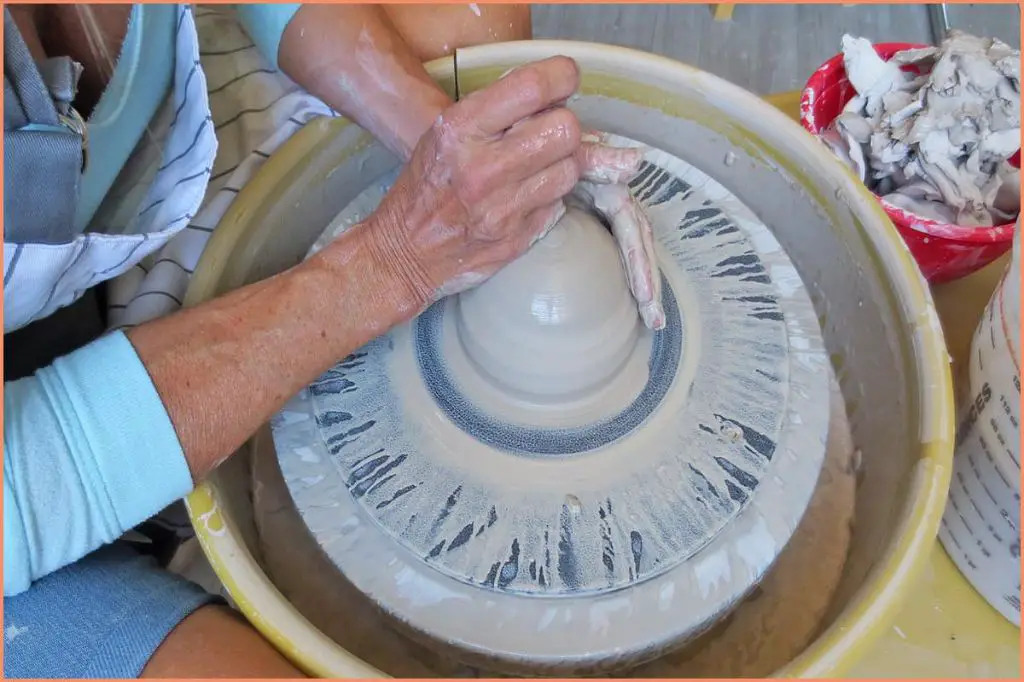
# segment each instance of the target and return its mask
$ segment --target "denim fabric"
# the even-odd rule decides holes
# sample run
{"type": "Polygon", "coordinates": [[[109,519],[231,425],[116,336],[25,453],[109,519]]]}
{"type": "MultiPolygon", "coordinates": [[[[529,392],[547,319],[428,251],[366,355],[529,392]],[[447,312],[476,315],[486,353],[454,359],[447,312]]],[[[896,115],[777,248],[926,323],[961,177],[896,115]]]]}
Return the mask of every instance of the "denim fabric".
{"type": "Polygon", "coordinates": [[[187,616],[202,606],[223,601],[198,586],[160,568],[151,557],[143,556],[127,545],[119,543],[102,548],[84,559],[34,583],[31,589],[17,596],[4,599],[4,677],[12,678],[136,678],[166,636],[187,616]]]}

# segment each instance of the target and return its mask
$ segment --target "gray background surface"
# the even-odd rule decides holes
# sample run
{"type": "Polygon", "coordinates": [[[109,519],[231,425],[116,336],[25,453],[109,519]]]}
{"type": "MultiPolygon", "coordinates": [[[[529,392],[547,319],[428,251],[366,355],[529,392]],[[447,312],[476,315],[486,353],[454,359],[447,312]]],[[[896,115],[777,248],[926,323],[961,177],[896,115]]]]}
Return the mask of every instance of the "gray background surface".
{"type": "MultiPolygon", "coordinates": [[[[714,73],[759,94],[802,88],[807,78],[822,62],[839,52],[842,34],[847,33],[877,41],[933,43],[928,8],[924,5],[737,5],[731,21],[714,21],[709,4],[685,5],[533,5],[534,37],[582,40],[625,46],[661,54],[714,73]]],[[[1020,9],[1017,4],[993,5],[967,4],[946,6],[951,27],[1002,40],[1020,48],[1020,9]]]]}

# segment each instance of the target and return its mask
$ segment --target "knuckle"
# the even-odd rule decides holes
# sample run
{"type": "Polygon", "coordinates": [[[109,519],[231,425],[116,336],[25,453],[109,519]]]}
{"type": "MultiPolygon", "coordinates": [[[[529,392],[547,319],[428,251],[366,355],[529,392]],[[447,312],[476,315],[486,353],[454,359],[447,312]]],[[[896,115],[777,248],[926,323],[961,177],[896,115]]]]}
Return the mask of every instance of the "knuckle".
{"type": "Polygon", "coordinates": [[[567,159],[562,162],[561,172],[559,177],[560,183],[560,187],[566,193],[573,189],[580,180],[581,172],[579,165],[573,159],[567,159]]]}
{"type": "Polygon", "coordinates": [[[582,136],[582,127],[578,119],[574,113],[566,108],[559,108],[553,112],[556,117],[557,125],[563,132],[566,140],[572,148],[576,148],[581,144],[582,136]]]}
{"type": "Polygon", "coordinates": [[[451,153],[459,147],[463,137],[461,121],[456,112],[447,112],[440,115],[434,122],[433,129],[438,151],[443,154],[451,153]]]}
{"type": "Polygon", "coordinates": [[[516,85],[525,99],[532,103],[539,103],[545,100],[547,88],[547,79],[541,69],[535,68],[525,68],[515,75],[518,81],[516,85]]]}
{"type": "Polygon", "coordinates": [[[505,218],[504,211],[494,208],[482,211],[480,219],[475,222],[475,228],[474,232],[477,239],[483,242],[488,243],[500,241],[505,232],[504,228],[505,218]]]}
{"type": "Polygon", "coordinates": [[[491,210],[489,206],[480,202],[465,204],[466,215],[468,219],[467,223],[472,231],[476,232],[479,225],[484,224],[488,221],[491,210]]]}

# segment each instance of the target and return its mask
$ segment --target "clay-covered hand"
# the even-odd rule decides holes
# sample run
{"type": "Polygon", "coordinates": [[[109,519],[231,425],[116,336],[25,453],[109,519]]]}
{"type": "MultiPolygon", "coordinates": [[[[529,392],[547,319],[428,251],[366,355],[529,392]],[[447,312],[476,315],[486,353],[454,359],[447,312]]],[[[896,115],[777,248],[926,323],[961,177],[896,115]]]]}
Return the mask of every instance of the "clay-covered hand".
{"type": "Polygon", "coordinates": [[[564,214],[563,198],[576,184],[580,174],[576,155],[580,148],[581,132],[577,118],[562,104],[577,89],[579,77],[575,62],[567,58],[557,57],[520,67],[490,86],[475,92],[446,109],[419,141],[410,160],[368,223],[376,261],[391,274],[418,307],[481,283],[525,251],[564,214]]]}
{"type": "Polygon", "coordinates": [[[654,241],[650,221],[629,190],[627,183],[638,173],[643,154],[642,149],[614,147],[607,143],[607,136],[601,133],[585,132],[577,158],[580,164],[581,179],[573,195],[601,214],[610,225],[618,244],[630,289],[637,303],[640,315],[645,325],[652,330],[664,329],[665,316],[662,304],[661,283],[654,247],[654,241]]]}

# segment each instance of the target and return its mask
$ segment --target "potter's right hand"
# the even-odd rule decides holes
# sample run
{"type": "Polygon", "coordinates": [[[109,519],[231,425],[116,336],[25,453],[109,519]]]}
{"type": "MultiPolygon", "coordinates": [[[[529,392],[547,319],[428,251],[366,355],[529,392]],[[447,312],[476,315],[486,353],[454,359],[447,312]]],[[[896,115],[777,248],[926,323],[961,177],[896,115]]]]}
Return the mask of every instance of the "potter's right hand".
{"type": "Polygon", "coordinates": [[[419,141],[410,160],[374,215],[368,220],[377,260],[420,306],[479,284],[524,252],[557,221],[565,210],[561,199],[572,190],[581,174],[575,156],[580,146],[581,132],[577,119],[563,104],[578,88],[579,72],[573,60],[558,57],[520,67],[490,86],[472,94],[445,110],[419,141]]]}

